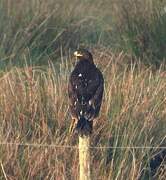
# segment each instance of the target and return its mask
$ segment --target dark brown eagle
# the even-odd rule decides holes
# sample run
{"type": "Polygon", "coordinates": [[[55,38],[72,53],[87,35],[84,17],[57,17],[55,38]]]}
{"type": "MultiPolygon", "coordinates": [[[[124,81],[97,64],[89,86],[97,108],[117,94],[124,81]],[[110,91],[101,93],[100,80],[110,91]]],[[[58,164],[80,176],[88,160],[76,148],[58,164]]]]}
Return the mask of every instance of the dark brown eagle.
{"type": "Polygon", "coordinates": [[[70,105],[69,105],[73,121],[71,125],[70,130],[71,131],[75,130],[78,134],[82,136],[84,135],[88,135],[92,133],[93,120],[98,116],[102,100],[104,87],[104,80],[102,74],[95,64],[94,65],[92,54],[88,51],[84,49],[80,49],[76,51],[75,50],[74,55],[78,61],[74,69],[71,74],[69,79],[68,92],[70,105]]]}

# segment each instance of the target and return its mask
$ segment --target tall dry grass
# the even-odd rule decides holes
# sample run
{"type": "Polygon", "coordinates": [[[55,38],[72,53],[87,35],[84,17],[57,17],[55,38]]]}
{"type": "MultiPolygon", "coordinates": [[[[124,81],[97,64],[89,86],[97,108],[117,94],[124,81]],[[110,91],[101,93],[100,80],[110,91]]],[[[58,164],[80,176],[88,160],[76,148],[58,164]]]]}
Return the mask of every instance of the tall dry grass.
{"type": "MultiPolygon", "coordinates": [[[[67,86],[69,74],[72,68],[72,59],[61,56],[61,61],[57,69],[49,60],[47,66],[25,66],[21,68],[15,67],[11,68],[10,71],[2,72],[0,76],[0,142],[5,144],[0,144],[0,179],[6,179],[78,179],[79,175],[78,153],[77,144],[78,138],[75,136],[70,136],[68,132],[70,121],[70,114],[68,108],[67,86]],[[69,146],[75,146],[70,148],[69,146]],[[57,147],[52,146],[57,145],[57,147]]],[[[150,160],[154,155],[160,151],[159,147],[166,145],[165,137],[166,97],[166,74],[162,67],[156,71],[151,68],[144,67],[141,63],[128,63],[132,58],[122,52],[114,54],[106,49],[100,50],[93,50],[95,61],[104,74],[105,84],[105,89],[104,98],[100,115],[94,124],[94,128],[91,140],[92,146],[102,147],[99,149],[91,149],[91,168],[93,179],[100,179],[104,180],[111,179],[151,179],[150,160]],[[102,149],[103,146],[112,146],[113,148],[102,149]],[[154,148],[133,148],[138,147],[156,147],[154,148]]],[[[161,180],[165,177],[164,164],[163,163],[156,173],[155,177],[161,180]]]]}

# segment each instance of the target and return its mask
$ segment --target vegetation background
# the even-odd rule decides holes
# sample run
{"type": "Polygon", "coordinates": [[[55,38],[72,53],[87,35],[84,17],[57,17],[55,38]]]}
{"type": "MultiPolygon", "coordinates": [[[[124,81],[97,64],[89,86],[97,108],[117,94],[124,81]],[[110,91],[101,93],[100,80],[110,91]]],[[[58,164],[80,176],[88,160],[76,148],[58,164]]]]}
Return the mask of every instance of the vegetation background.
{"type": "Polygon", "coordinates": [[[101,113],[94,126],[94,131],[92,137],[92,146],[101,147],[92,149],[92,173],[93,179],[109,180],[162,179],[166,178],[166,168],[165,164],[166,150],[161,147],[166,147],[166,74],[165,70],[166,56],[166,2],[162,0],[71,0],[50,0],[46,1],[38,0],[0,0],[0,143],[0,179],[75,179],[79,178],[78,150],[77,145],[78,138],[69,135],[70,115],[68,108],[67,86],[68,78],[73,66],[72,52],[79,46],[89,48],[93,54],[95,62],[104,74],[105,82],[105,90],[101,113]],[[110,146],[113,148],[101,148],[110,146]]]}

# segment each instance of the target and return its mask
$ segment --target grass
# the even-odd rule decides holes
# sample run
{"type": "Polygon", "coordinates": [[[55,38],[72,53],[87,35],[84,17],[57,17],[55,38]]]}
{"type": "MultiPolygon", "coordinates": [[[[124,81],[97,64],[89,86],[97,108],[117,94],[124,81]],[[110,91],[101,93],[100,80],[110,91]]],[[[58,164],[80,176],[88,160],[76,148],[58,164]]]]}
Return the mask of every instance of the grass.
{"type": "Polygon", "coordinates": [[[165,63],[166,54],[165,53],[166,36],[165,32],[166,24],[165,18],[166,14],[164,8],[165,4],[161,1],[147,0],[144,2],[130,0],[124,1],[119,0],[115,1],[113,0],[109,1],[105,0],[101,2],[97,0],[95,1],[83,1],[73,0],[72,3],[68,0],[58,1],[50,0],[46,2],[34,1],[35,0],[26,1],[24,0],[13,3],[12,0],[5,1],[1,0],[0,5],[0,22],[1,20],[0,35],[0,66],[2,70],[7,65],[21,65],[24,63],[22,59],[26,57],[28,63],[32,63],[36,65],[46,64],[48,57],[55,59],[60,56],[60,51],[62,47],[66,54],[70,48],[72,50],[79,46],[92,47],[105,47],[110,48],[116,52],[119,51],[124,51],[138,57],[136,60],[140,58],[142,62],[148,65],[154,65],[158,67],[163,63],[165,63]]]}
{"type": "MultiPolygon", "coordinates": [[[[8,142],[25,144],[28,143],[33,146],[16,145],[1,145],[0,151],[1,161],[1,179],[5,178],[36,179],[78,179],[79,166],[78,161],[78,149],[60,147],[60,148],[49,146],[39,147],[32,144],[43,144],[63,146],[77,146],[77,137],[70,137],[68,131],[70,123],[70,117],[68,108],[67,89],[68,76],[72,66],[71,59],[61,58],[61,62],[59,65],[60,72],[57,72],[52,63],[50,61],[47,67],[32,67],[26,66],[22,68],[14,67],[9,71],[5,72],[1,75],[0,100],[1,104],[0,115],[1,122],[0,133],[1,142],[8,142]]],[[[144,67],[140,64],[134,64],[128,65],[127,61],[129,57],[123,53],[115,55],[112,55],[94,50],[95,60],[99,67],[103,70],[105,78],[105,94],[100,117],[96,120],[92,137],[92,146],[112,146],[115,148],[105,149],[92,149],[92,174],[94,179],[127,179],[137,179],[142,173],[142,180],[144,176],[150,179],[149,161],[157,150],[156,148],[142,149],[137,149],[133,146],[147,147],[152,146],[156,147],[165,146],[165,118],[166,114],[165,107],[166,101],[165,86],[166,88],[165,72],[162,68],[154,72],[153,69],[144,67]],[[130,148],[119,149],[115,147],[128,147],[130,148]]],[[[165,175],[159,173],[157,175],[161,180],[165,175]]]]}
{"type": "Polygon", "coordinates": [[[105,84],[105,90],[100,117],[95,121],[92,137],[92,146],[103,147],[110,146],[114,148],[91,148],[92,178],[105,180],[110,179],[129,179],[133,180],[138,179],[144,180],[153,178],[161,180],[166,176],[164,160],[158,169],[151,170],[151,160],[164,151],[160,146],[166,146],[165,132],[166,100],[165,44],[166,31],[165,12],[163,8],[165,4],[161,1],[147,0],[143,2],[130,0],[126,1],[119,0],[115,1],[83,1],[55,0],[43,1],[35,0],[23,1],[1,0],[0,5],[0,104],[0,148],[0,179],[78,179],[79,175],[78,152],[77,146],[78,138],[74,136],[69,136],[70,116],[68,105],[67,85],[69,75],[73,67],[72,51],[79,46],[88,47],[92,50],[96,64],[104,74],[105,84]],[[134,148],[135,146],[139,147],[157,147],[155,148],[134,148]],[[117,147],[129,147],[121,149],[117,147]],[[74,146],[74,148],[67,147],[74,146]]]}

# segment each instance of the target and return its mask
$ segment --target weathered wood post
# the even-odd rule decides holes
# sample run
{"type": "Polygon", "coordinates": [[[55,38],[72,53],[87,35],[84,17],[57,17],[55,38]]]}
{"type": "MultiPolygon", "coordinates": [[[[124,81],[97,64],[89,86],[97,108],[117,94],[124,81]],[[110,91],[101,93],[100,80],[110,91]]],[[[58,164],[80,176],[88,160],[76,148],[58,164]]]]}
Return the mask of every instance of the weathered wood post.
{"type": "Polygon", "coordinates": [[[79,136],[79,157],[80,173],[80,180],[91,180],[90,162],[90,136],[88,135],[84,136],[86,135],[82,136],[79,136]]]}

